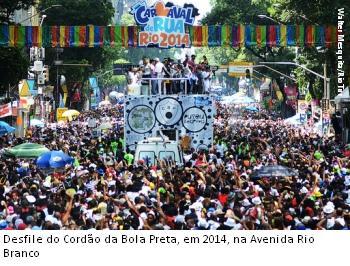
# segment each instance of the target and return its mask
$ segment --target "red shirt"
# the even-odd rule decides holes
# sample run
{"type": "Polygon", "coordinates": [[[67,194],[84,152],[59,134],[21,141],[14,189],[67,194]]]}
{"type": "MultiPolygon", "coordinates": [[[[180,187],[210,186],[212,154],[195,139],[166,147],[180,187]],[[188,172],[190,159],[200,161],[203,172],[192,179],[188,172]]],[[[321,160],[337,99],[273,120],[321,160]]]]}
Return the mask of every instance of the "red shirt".
{"type": "Polygon", "coordinates": [[[228,195],[224,194],[222,194],[220,193],[218,197],[218,199],[222,205],[225,205],[227,203],[228,195]]]}

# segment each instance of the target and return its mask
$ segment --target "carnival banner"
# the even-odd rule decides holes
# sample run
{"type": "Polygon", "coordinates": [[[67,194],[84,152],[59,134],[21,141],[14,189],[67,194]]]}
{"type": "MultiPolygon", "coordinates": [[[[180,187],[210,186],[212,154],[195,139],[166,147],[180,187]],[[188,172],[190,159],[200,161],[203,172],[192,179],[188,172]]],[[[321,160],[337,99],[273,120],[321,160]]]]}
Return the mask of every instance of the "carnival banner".
{"type": "MultiPolygon", "coordinates": [[[[190,47],[191,45],[189,31],[186,32],[186,26],[193,26],[197,13],[193,5],[177,6],[169,2],[165,4],[162,0],[149,7],[145,1],[139,1],[131,9],[130,13],[133,15],[137,25],[141,26],[142,28],[138,35],[138,44],[140,47],[155,46],[162,48],[179,47],[190,47]]],[[[201,26],[195,26],[193,29],[198,40],[193,40],[198,46],[202,43],[203,35],[201,26]]]]}
{"type": "MultiPolygon", "coordinates": [[[[140,25],[134,26],[90,26],[24,26],[0,24],[0,47],[52,47],[73,48],[86,47],[91,48],[106,47],[141,47],[154,46],[163,48],[180,47],[215,47],[222,46],[238,48],[243,47],[284,47],[289,46],[310,47],[314,46],[329,47],[336,45],[337,37],[337,31],[335,26],[304,25],[238,25],[194,26],[190,24],[194,19],[190,17],[192,6],[184,9],[174,6],[168,10],[168,15],[148,17],[140,21],[140,25]]],[[[141,11],[146,12],[145,8],[140,7],[135,11],[135,16],[145,16],[145,14],[139,15],[141,11]]],[[[147,12],[161,12],[152,7],[147,12]]]]}

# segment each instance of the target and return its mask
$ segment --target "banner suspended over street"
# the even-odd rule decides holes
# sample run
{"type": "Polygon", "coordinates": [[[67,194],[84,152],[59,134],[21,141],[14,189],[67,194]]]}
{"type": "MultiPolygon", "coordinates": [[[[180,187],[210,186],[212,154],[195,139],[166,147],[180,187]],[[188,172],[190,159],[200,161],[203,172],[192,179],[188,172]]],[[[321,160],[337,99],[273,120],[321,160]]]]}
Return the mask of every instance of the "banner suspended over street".
{"type": "Polygon", "coordinates": [[[120,46],[125,47],[159,47],[163,48],[180,47],[217,47],[221,46],[238,48],[241,47],[276,47],[297,46],[301,47],[306,46],[310,47],[314,46],[329,47],[336,45],[337,39],[337,30],[335,26],[303,25],[235,25],[193,26],[185,25],[184,33],[180,33],[176,34],[172,33],[156,33],[156,37],[143,26],[47,26],[40,27],[38,26],[19,26],[2,24],[0,27],[0,47],[59,47],[63,48],[78,47],[116,47],[120,46]]]}
{"type": "Polygon", "coordinates": [[[137,24],[143,28],[138,34],[138,45],[141,47],[147,47],[151,45],[161,47],[159,48],[180,47],[191,47],[189,31],[186,31],[186,26],[193,26],[196,16],[199,15],[198,10],[192,5],[186,4],[182,7],[169,2],[166,4],[162,1],[158,1],[152,6],[148,6],[146,2],[142,1],[143,2],[138,2],[131,8],[131,12],[137,24]]]}

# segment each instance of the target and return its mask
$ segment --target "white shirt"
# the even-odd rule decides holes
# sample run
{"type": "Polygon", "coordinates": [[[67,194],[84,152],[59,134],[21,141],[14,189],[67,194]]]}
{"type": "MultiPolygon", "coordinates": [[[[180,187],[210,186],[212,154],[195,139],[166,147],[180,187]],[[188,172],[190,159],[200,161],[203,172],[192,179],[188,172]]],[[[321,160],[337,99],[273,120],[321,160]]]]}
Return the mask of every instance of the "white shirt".
{"type": "Polygon", "coordinates": [[[190,68],[187,66],[185,66],[183,70],[184,70],[184,76],[188,78],[190,77],[192,73],[191,72],[190,68]]]}
{"type": "Polygon", "coordinates": [[[144,68],[144,75],[151,75],[152,71],[152,65],[149,63],[145,65],[144,68]]]}
{"type": "Polygon", "coordinates": [[[56,224],[60,226],[61,228],[62,226],[62,225],[61,221],[57,219],[57,218],[52,215],[49,215],[45,217],[45,221],[47,222],[51,222],[52,224],[56,224]]]}
{"type": "Polygon", "coordinates": [[[161,74],[163,72],[164,64],[160,62],[157,62],[155,66],[155,73],[157,74],[161,74]]]}
{"type": "Polygon", "coordinates": [[[205,92],[209,92],[210,84],[210,72],[204,71],[206,72],[202,72],[203,82],[203,84],[205,92]]]}

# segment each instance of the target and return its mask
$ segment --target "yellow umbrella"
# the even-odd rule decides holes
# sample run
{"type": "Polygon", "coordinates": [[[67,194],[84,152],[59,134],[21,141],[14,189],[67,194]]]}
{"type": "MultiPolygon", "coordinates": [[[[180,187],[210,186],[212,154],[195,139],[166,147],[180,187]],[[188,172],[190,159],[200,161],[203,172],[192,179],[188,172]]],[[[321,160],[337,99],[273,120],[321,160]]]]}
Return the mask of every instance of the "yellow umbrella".
{"type": "Polygon", "coordinates": [[[72,121],[74,116],[75,117],[76,117],[81,113],[76,110],[70,109],[72,110],[69,110],[65,111],[62,115],[62,117],[68,118],[69,121],[72,121]]]}

